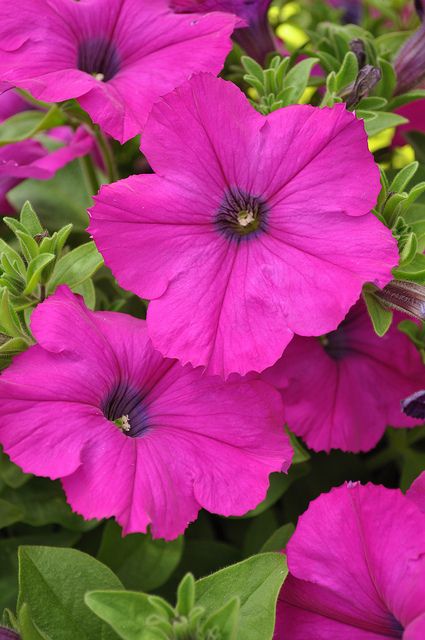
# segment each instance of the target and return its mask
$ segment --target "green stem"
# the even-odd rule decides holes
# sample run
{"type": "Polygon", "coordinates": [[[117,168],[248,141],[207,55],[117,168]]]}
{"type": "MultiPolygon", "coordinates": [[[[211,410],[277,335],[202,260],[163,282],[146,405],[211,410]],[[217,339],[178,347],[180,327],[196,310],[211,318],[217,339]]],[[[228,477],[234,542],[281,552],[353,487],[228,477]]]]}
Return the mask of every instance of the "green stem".
{"type": "Polygon", "coordinates": [[[51,109],[52,105],[52,103],[48,103],[46,102],[40,101],[34,98],[27,92],[21,89],[16,89],[15,91],[28,103],[40,109],[44,109],[47,110],[51,109]]]}
{"type": "Polygon", "coordinates": [[[80,165],[82,169],[87,185],[88,190],[90,195],[94,195],[98,193],[100,186],[97,176],[93,161],[90,155],[86,155],[80,159],[80,165]]]}
{"type": "Polygon", "coordinates": [[[118,180],[118,174],[115,159],[109,142],[106,138],[98,126],[95,129],[95,134],[102,156],[105,165],[107,177],[109,183],[114,182],[118,180]]]}
{"type": "Polygon", "coordinates": [[[400,452],[390,447],[370,457],[366,462],[366,465],[369,471],[374,471],[384,466],[388,463],[398,458],[400,452]]]}

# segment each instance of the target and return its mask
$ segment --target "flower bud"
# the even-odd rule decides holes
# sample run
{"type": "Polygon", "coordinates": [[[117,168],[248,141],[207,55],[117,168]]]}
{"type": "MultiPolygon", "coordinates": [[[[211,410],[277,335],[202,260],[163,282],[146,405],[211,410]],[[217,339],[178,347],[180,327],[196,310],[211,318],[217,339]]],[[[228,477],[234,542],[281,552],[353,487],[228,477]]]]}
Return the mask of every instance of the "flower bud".
{"type": "Polygon", "coordinates": [[[403,412],[410,417],[425,420],[425,390],[421,390],[416,392],[401,402],[401,407],[403,412]]]}
{"type": "Polygon", "coordinates": [[[364,97],[368,96],[371,91],[380,80],[382,75],[380,69],[376,68],[371,65],[365,65],[359,72],[355,83],[350,87],[350,91],[346,100],[347,108],[352,108],[364,97]]]}
{"type": "Polygon", "coordinates": [[[398,310],[421,320],[425,320],[425,286],[408,281],[393,280],[381,290],[377,290],[375,294],[384,305],[392,309],[398,310]]]}
{"type": "Polygon", "coordinates": [[[409,91],[414,88],[419,86],[425,79],[425,24],[424,20],[425,14],[425,0],[415,0],[415,6],[422,23],[421,25],[405,43],[399,52],[395,60],[395,67],[397,78],[396,94],[401,94],[409,91]]]}

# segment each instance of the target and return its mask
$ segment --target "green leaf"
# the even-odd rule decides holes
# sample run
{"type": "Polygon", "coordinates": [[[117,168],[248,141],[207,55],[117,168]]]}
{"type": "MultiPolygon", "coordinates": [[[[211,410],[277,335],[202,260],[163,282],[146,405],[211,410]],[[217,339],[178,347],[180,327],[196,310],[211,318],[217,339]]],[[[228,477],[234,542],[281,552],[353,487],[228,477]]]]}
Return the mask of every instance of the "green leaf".
{"type": "Polygon", "coordinates": [[[33,478],[17,491],[10,488],[5,488],[1,494],[4,499],[22,509],[24,513],[22,519],[25,523],[35,527],[43,526],[49,524],[59,524],[68,529],[76,531],[89,531],[95,526],[96,521],[87,521],[77,514],[73,512],[66,501],[64,493],[59,482],[53,482],[47,479],[41,478],[33,478]]]}
{"type": "Polygon", "coordinates": [[[19,548],[19,584],[18,611],[25,602],[29,606],[32,621],[37,625],[41,632],[51,636],[55,640],[91,640],[95,639],[114,640],[116,635],[108,628],[85,606],[84,597],[87,592],[96,589],[121,589],[122,585],[116,576],[106,567],[90,556],[74,549],[63,549],[51,547],[24,547],[19,548]]]}
{"type": "Polygon", "coordinates": [[[92,279],[89,279],[72,288],[73,292],[82,296],[86,305],[89,309],[94,310],[96,303],[96,290],[92,279]]]}
{"type": "Polygon", "coordinates": [[[365,128],[369,137],[373,136],[389,128],[392,128],[405,123],[409,121],[407,119],[397,114],[386,112],[368,112],[357,110],[356,115],[360,118],[364,118],[365,114],[371,113],[374,117],[369,119],[365,119],[365,128]]]}
{"type": "Polygon", "coordinates": [[[247,73],[255,78],[263,85],[264,77],[264,72],[262,67],[253,59],[247,56],[241,56],[241,62],[243,66],[247,73]]]}
{"type": "Polygon", "coordinates": [[[40,222],[38,217],[29,201],[26,201],[23,205],[21,210],[20,217],[20,222],[28,233],[33,237],[39,234],[43,233],[43,228],[40,222]]]}
{"type": "Polygon", "coordinates": [[[0,529],[7,527],[21,520],[23,514],[22,510],[18,507],[0,498],[0,529]]]}
{"type": "Polygon", "coordinates": [[[358,74],[358,62],[356,57],[354,53],[349,50],[345,55],[343,62],[341,67],[336,75],[336,91],[339,92],[346,87],[355,82],[358,74]]]}
{"type": "Polygon", "coordinates": [[[385,335],[391,326],[393,315],[391,311],[383,306],[374,294],[376,287],[371,284],[366,284],[363,289],[363,297],[376,334],[381,337],[385,335]]]}
{"type": "Polygon", "coordinates": [[[54,254],[43,253],[32,259],[28,266],[27,277],[27,283],[23,293],[23,295],[28,295],[32,293],[41,281],[44,268],[56,258],[54,254]]]}
{"type": "Polygon", "coordinates": [[[389,190],[395,193],[403,192],[416,173],[419,167],[419,164],[416,160],[403,168],[399,171],[393,180],[389,188],[389,190]]]}
{"type": "Polygon", "coordinates": [[[184,576],[178,587],[177,594],[177,598],[176,609],[181,616],[188,617],[195,604],[195,582],[194,578],[192,574],[189,573],[184,576]]]}
{"type": "Polygon", "coordinates": [[[60,284],[67,284],[70,288],[74,288],[92,276],[103,263],[103,259],[93,242],[90,242],[79,246],[68,253],[58,260],[48,284],[48,293],[52,293],[60,284]]]}
{"type": "Polygon", "coordinates": [[[18,317],[11,304],[8,290],[5,288],[0,291],[0,324],[9,336],[20,338],[23,332],[21,324],[18,317]]]}
{"type": "Polygon", "coordinates": [[[26,231],[25,233],[18,230],[15,231],[17,237],[18,237],[21,249],[23,254],[28,263],[39,255],[39,247],[37,243],[32,236],[30,236],[26,231]]]}
{"type": "Polygon", "coordinates": [[[306,473],[306,469],[302,468],[306,465],[296,465],[291,467],[288,474],[280,473],[273,473],[270,477],[270,486],[265,500],[254,509],[248,512],[243,516],[241,516],[242,519],[254,517],[262,513],[278,501],[291,485],[293,481],[302,476],[306,473]]]}
{"type": "Polygon", "coordinates": [[[286,560],[282,554],[266,553],[255,556],[200,580],[196,582],[197,605],[203,606],[207,611],[214,610],[224,605],[233,598],[238,597],[241,604],[238,633],[237,637],[244,640],[272,640],[275,622],[277,597],[287,574],[286,560]]]}
{"type": "Polygon", "coordinates": [[[5,120],[0,126],[0,146],[2,146],[33,138],[38,132],[62,125],[65,121],[64,117],[59,107],[54,104],[47,113],[39,110],[27,111],[19,113],[5,120]]]}
{"type": "Polygon", "coordinates": [[[315,66],[318,60],[315,58],[307,58],[294,66],[288,73],[284,79],[283,87],[291,89],[285,96],[285,105],[294,104],[298,102],[307,87],[312,68],[315,66]]]}
{"type": "Polygon", "coordinates": [[[209,631],[213,633],[214,629],[219,630],[219,636],[220,640],[236,640],[239,623],[240,607],[240,603],[239,598],[233,598],[221,608],[210,616],[202,627],[202,631],[205,632],[209,631]]]}
{"type": "Polygon", "coordinates": [[[123,537],[120,527],[114,522],[110,520],[105,527],[98,555],[99,560],[110,567],[128,589],[138,590],[148,592],[158,588],[167,581],[179,564],[183,550],[183,536],[170,542],[159,539],[153,540],[150,534],[133,534],[123,537]]]}
{"type": "Polygon", "coordinates": [[[1,452],[0,455],[0,477],[10,488],[16,489],[24,485],[32,476],[29,474],[25,474],[17,465],[13,463],[5,453],[1,452]]]}
{"type": "Polygon", "coordinates": [[[399,279],[404,280],[409,280],[417,282],[419,284],[425,284],[425,255],[421,254],[416,254],[415,258],[407,265],[400,266],[393,270],[394,275],[399,279]]]}
{"type": "Polygon", "coordinates": [[[86,594],[85,599],[86,604],[99,618],[105,622],[124,640],[162,640],[164,636],[159,636],[157,631],[150,630],[147,621],[150,616],[155,614],[156,610],[153,605],[149,602],[149,596],[145,594],[128,591],[103,591],[99,590],[90,592],[86,594]]]}
{"type": "Polygon", "coordinates": [[[51,640],[51,638],[45,634],[41,632],[41,631],[31,618],[28,605],[25,602],[21,607],[18,616],[19,623],[20,633],[22,640],[51,640]]]}
{"type": "Polygon", "coordinates": [[[289,523],[284,525],[275,531],[265,543],[261,549],[261,553],[270,552],[280,552],[284,550],[295,530],[295,526],[291,523],[289,523]]]}

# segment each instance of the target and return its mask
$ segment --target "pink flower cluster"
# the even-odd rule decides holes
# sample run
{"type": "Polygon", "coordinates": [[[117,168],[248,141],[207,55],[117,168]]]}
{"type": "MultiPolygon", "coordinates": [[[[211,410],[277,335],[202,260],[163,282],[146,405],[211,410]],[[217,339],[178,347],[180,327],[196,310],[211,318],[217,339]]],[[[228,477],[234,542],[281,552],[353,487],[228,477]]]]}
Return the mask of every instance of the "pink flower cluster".
{"type": "MultiPolygon", "coordinates": [[[[306,105],[289,106],[266,116],[258,114],[238,87],[217,77],[230,50],[232,30],[251,35],[265,15],[270,2],[174,2],[171,9],[166,0],[21,0],[18,17],[7,0],[0,0],[0,82],[3,90],[23,89],[39,100],[55,103],[75,99],[103,131],[122,143],[141,133],[141,148],[153,171],[101,187],[91,211],[89,232],[120,285],[150,302],[146,322],[124,314],[91,311],[64,286],[34,310],[30,326],[37,344],[19,356],[0,377],[0,441],[8,455],[27,472],[61,480],[70,505],[87,518],[116,517],[127,533],[151,529],[154,536],[171,539],[181,534],[202,508],[225,516],[245,514],[265,498],[271,472],[287,472],[293,454],[284,422],[314,450],[368,451],[377,444],[388,424],[401,428],[419,423],[400,414],[400,400],[425,384],[424,369],[416,349],[394,324],[383,340],[375,335],[360,295],[364,284],[387,285],[398,262],[397,240],[372,212],[380,190],[380,174],[368,147],[363,122],[341,104],[323,109],[306,105]]],[[[423,584],[425,547],[414,534],[425,522],[412,497],[425,501],[423,477],[411,490],[411,501],[396,491],[350,484],[316,500],[302,519],[287,551],[291,575],[281,594],[282,622],[278,621],[277,639],[402,637],[420,639],[425,619],[423,584]]],[[[0,169],[5,195],[13,179],[48,177],[71,159],[92,152],[93,138],[84,128],[67,134],[65,146],[49,155],[35,139],[1,148],[0,169]]]]}

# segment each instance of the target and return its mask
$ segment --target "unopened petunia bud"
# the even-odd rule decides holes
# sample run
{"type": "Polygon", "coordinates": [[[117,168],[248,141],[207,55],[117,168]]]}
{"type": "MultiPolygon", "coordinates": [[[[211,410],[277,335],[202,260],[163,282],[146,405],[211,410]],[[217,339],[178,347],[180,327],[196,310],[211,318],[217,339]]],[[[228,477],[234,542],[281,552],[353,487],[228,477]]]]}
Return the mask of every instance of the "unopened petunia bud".
{"type": "Polygon", "coordinates": [[[365,44],[363,40],[359,38],[350,41],[350,49],[355,55],[357,59],[359,68],[360,69],[364,67],[366,63],[366,53],[365,44]]]}
{"type": "Polygon", "coordinates": [[[402,411],[410,417],[425,420],[425,390],[421,390],[414,393],[410,396],[401,402],[402,411]]]}
{"type": "Polygon", "coordinates": [[[348,108],[354,107],[363,98],[367,96],[380,80],[382,75],[380,69],[371,65],[366,65],[360,70],[355,82],[352,86],[349,94],[346,99],[346,103],[348,108]]]}
{"type": "Polygon", "coordinates": [[[393,280],[381,290],[377,290],[375,294],[384,305],[392,309],[396,309],[421,320],[425,320],[425,286],[408,281],[393,280]]]}
{"type": "Polygon", "coordinates": [[[0,627],[0,640],[20,640],[20,636],[14,631],[8,628],[4,627],[0,627]]]}
{"type": "Polygon", "coordinates": [[[395,67],[397,78],[396,94],[402,94],[420,85],[425,79],[425,24],[424,20],[425,14],[425,4],[424,0],[415,0],[415,6],[422,23],[421,25],[405,43],[398,53],[395,62],[395,67]]]}

